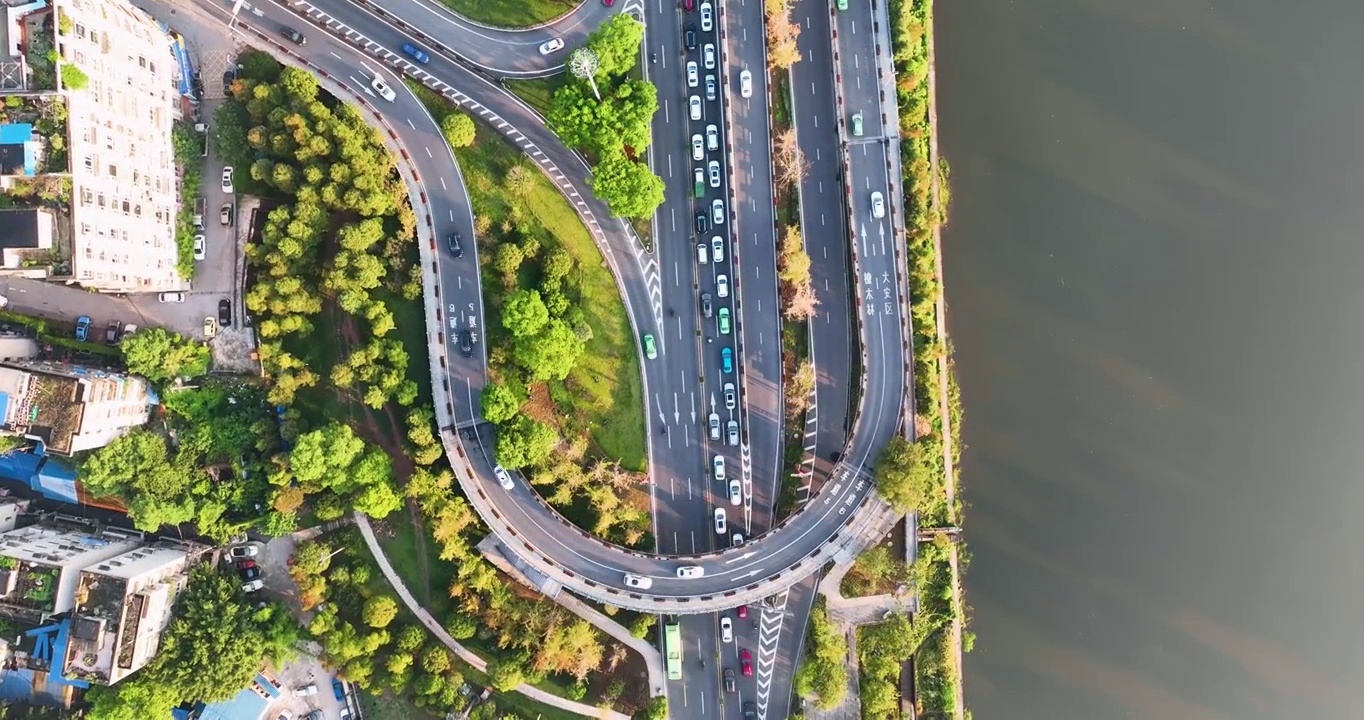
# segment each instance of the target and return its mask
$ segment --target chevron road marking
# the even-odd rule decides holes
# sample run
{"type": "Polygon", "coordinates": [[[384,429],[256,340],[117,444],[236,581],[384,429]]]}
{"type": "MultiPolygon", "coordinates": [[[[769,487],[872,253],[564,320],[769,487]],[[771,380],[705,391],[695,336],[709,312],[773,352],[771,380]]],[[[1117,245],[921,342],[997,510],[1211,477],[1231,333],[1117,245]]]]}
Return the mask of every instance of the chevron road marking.
{"type": "Polygon", "coordinates": [[[766,720],[770,697],[770,693],[782,627],[787,613],[785,612],[789,591],[784,591],[759,604],[761,612],[756,679],[757,693],[756,702],[759,720],[766,720]],[[772,606],[768,607],[769,600],[772,606]]]}

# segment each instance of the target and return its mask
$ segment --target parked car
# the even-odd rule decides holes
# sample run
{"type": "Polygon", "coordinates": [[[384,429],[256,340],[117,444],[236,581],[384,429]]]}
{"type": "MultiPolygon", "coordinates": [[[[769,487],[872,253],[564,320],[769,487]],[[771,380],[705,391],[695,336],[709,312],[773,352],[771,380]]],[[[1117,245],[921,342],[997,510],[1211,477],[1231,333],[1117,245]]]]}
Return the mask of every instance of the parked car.
{"type": "Polygon", "coordinates": [[[125,339],[134,334],[138,330],[138,326],[134,324],[129,324],[124,326],[121,339],[125,339]]]}
{"type": "Polygon", "coordinates": [[[430,63],[430,56],[425,52],[411,43],[404,43],[401,47],[402,51],[414,59],[419,63],[424,65],[430,63]]]}
{"type": "Polygon", "coordinates": [[[229,300],[225,299],[221,299],[218,304],[218,322],[221,327],[231,327],[232,321],[231,305],[229,300]]]}
{"type": "Polygon", "coordinates": [[[185,301],[186,294],[183,292],[161,292],[158,296],[158,301],[162,303],[181,303],[185,301]]]}
{"type": "Polygon", "coordinates": [[[91,319],[87,316],[81,316],[76,320],[75,333],[75,338],[79,341],[88,341],[89,337],[89,332],[91,325],[91,319]]]}
{"type": "Polygon", "coordinates": [[[209,339],[215,338],[218,332],[218,326],[215,318],[211,316],[204,318],[202,329],[204,336],[209,339]]]}
{"type": "Polygon", "coordinates": [[[253,558],[259,555],[259,547],[255,545],[239,545],[232,548],[229,553],[231,557],[235,559],[244,558],[253,558]]]}
{"type": "Polygon", "coordinates": [[[206,240],[205,236],[201,234],[194,235],[193,256],[195,260],[204,260],[206,257],[206,240]]]}
{"type": "Polygon", "coordinates": [[[233,223],[232,203],[225,203],[220,210],[220,223],[221,225],[230,227],[233,223]]]}
{"type": "Polygon", "coordinates": [[[121,338],[121,322],[116,320],[111,320],[108,325],[106,331],[106,343],[110,345],[116,345],[121,338]]]}
{"type": "Polygon", "coordinates": [[[233,181],[234,169],[232,166],[225,166],[222,171],[221,180],[221,187],[223,192],[227,194],[234,194],[235,190],[233,181]]]}
{"type": "Polygon", "coordinates": [[[332,685],[335,697],[339,701],[344,702],[346,693],[344,682],[338,678],[333,678],[332,685]]]}
{"type": "Polygon", "coordinates": [[[261,576],[261,571],[259,567],[254,566],[237,571],[244,581],[250,581],[255,580],[261,576]]]}
{"type": "Polygon", "coordinates": [[[263,580],[259,579],[255,579],[246,583],[242,587],[244,592],[249,593],[253,593],[261,590],[264,586],[263,580]]]}
{"type": "Polygon", "coordinates": [[[235,566],[239,571],[257,567],[256,561],[252,559],[236,560],[235,566]]]}
{"type": "Polygon", "coordinates": [[[313,683],[297,689],[295,692],[297,696],[306,697],[316,695],[318,691],[317,685],[313,683]]]}

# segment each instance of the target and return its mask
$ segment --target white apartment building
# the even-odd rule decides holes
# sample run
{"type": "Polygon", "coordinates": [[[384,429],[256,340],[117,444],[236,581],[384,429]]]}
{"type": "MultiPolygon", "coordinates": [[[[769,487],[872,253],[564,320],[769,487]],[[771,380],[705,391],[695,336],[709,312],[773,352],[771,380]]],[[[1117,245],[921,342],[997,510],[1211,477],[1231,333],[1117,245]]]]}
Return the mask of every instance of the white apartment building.
{"type": "Polygon", "coordinates": [[[172,138],[175,104],[179,102],[167,36],[150,16],[122,0],[57,0],[56,7],[70,18],[69,33],[58,30],[57,45],[63,62],[75,65],[90,79],[85,89],[63,89],[69,105],[70,160],[73,179],[72,228],[72,276],[80,284],[105,292],[151,292],[182,289],[182,281],[175,270],[178,255],[175,237],[177,194],[172,138]]]}
{"type": "Polygon", "coordinates": [[[96,532],[89,527],[33,525],[0,534],[0,612],[21,617],[35,617],[64,613],[76,607],[76,594],[81,570],[136,549],[143,543],[140,534],[125,534],[112,531],[96,532]]]}
{"type": "Polygon", "coordinates": [[[158,651],[161,634],[171,619],[175,598],[186,584],[194,546],[163,540],[154,544],[138,547],[98,563],[88,564],[79,574],[74,594],[75,602],[68,645],[63,662],[63,676],[106,685],[114,684],[146,665],[158,651]]]}
{"type": "Polygon", "coordinates": [[[0,361],[0,431],[42,440],[49,454],[67,455],[104,446],[119,436],[146,423],[157,400],[144,378],[69,365],[27,360],[0,361]]]}

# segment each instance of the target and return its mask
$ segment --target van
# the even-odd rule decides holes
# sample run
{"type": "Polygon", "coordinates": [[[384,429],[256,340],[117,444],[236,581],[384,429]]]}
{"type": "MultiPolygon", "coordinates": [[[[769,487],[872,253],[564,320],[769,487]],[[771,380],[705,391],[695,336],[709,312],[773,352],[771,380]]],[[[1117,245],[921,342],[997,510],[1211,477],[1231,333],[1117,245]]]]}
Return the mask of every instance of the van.
{"type": "Polygon", "coordinates": [[[708,263],[708,252],[706,244],[703,242],[697,244],[697,256],[699,264],[704,265],[708,263]]]}
{"type": "Polygon", "coordinates": [[[704,197],[706,189],[706,179],[704,170],[700,167],[694,169],[694,198],[699,199],[704,197]]]}

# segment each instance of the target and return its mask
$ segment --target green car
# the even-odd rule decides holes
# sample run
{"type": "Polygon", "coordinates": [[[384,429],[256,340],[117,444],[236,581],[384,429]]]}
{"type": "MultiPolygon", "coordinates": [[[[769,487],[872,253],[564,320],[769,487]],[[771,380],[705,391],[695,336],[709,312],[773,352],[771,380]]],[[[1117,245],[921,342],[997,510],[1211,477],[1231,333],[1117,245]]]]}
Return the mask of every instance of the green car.
{"type": "Polygon", "coordinates": [[[853,113],[851,120],[852,124],[852,132],[855,137],[861,137],[863,134],[863,116],[861,112],[853,113]]]}
{"type": "Polygon", "coordinates": [[[842,11],[847,10],[847,0],[837,0],[837,6],[838,10],[842,11]]]}
{"type": "Polygon", "coordinates": [[[720,334],[727,335],[730,333],[730,311],[727,307],[723,307],[718,310],[717,316],[718,318],[718,326],[720,334]]]}
{"type": "Polygon", "coordinates": [[[643,345],[646,356],[648,359],[652,360],[657,358],[657,353],[654,336],[650,334],[643,335],[643,345]]]}

